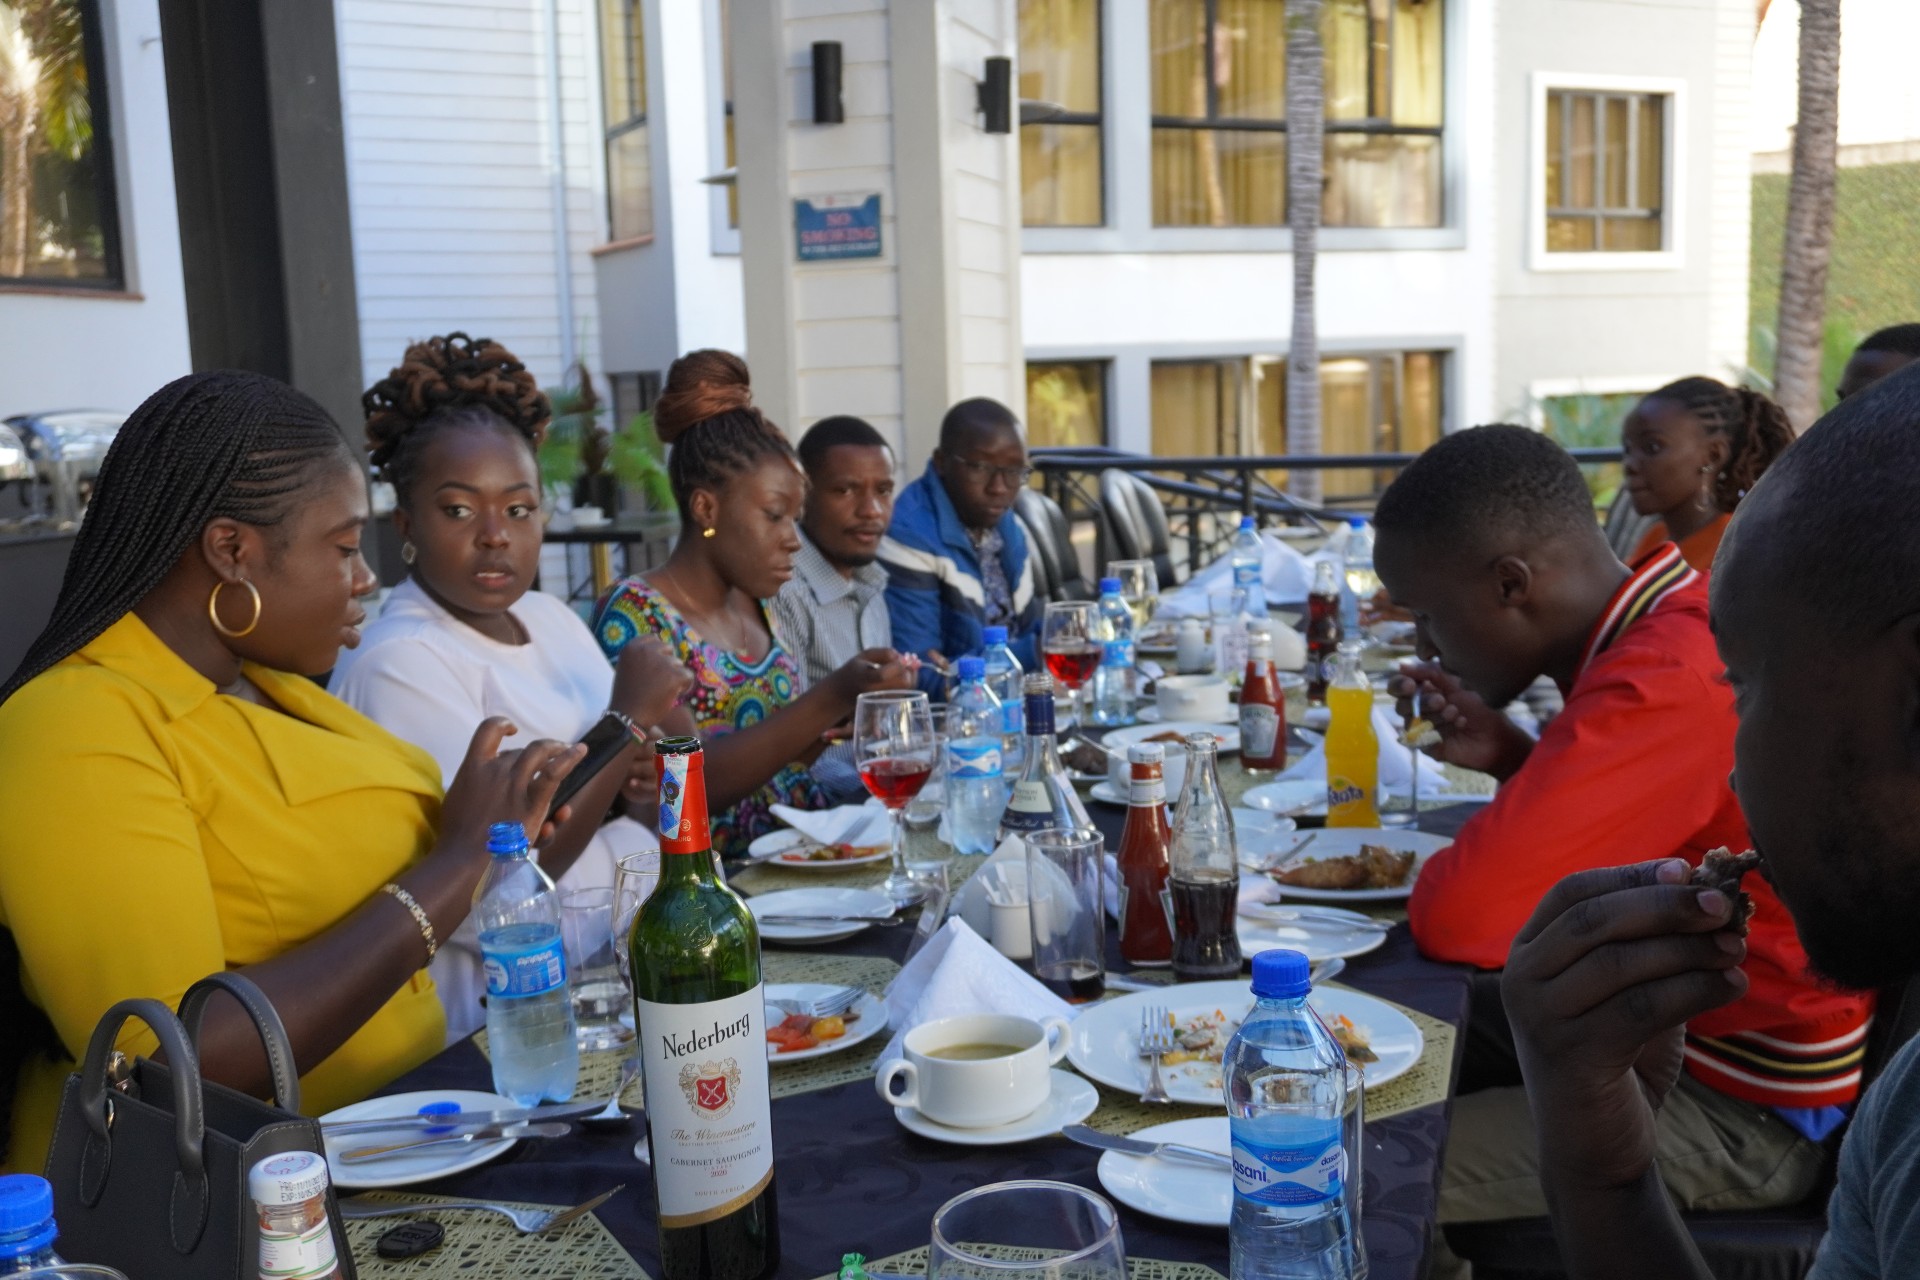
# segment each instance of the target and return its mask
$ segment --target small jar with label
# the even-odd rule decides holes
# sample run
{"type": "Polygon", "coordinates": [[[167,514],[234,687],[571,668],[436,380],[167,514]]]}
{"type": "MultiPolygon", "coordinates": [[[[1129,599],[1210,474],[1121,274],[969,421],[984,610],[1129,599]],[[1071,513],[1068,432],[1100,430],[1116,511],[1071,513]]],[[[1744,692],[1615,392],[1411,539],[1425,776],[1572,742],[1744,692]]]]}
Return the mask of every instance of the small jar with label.
{"type": "Polygon", "coordinates": [[[258,1273],[262,1280],[336,1280],[341,1275],[327,1207],[328,1169],[325,1159],[313,1152],[297,1151],[265,1158],[254,1165],[248,1176],[249,1191],[258,1215],[260,1238],[258,1273]]]}

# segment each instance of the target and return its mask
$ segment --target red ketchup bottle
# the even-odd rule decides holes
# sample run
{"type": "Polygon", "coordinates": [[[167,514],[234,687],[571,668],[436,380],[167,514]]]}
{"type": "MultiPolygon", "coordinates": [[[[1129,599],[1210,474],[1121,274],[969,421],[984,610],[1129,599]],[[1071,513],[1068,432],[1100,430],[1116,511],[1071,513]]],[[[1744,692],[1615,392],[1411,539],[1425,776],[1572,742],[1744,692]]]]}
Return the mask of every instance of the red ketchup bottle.
{"type": "Polygon", "coordinates": [[[1171,837],[1163,774],[1164,748],[1156,743],[1136,744],[1128,748],[1131,777],[1129,806],[1117,856],[1121,890],[1120,952],[1126,962],[1137,967],[1169,965],[1172,953],[1171,927],[1163,897],[1168,881],[1171,837]]]}
{"type": "Polygon", "coordinates": [[[1256,622],[1249,626],[1250,641],[1249,656],[1240,693],[1239,710],[1242,767],[1249,772],[1277,771],[1285,767],[1287,751],[1287,725],[1284,699],[1271,658],[1271,634],[1268,625],[1256,622]]]}

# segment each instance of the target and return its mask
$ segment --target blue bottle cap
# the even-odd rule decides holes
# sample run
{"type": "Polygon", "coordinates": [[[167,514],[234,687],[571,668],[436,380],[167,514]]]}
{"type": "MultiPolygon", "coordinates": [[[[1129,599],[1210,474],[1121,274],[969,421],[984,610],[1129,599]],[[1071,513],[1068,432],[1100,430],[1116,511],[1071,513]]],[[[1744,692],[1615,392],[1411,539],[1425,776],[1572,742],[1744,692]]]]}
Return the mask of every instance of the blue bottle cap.
{"type": "Polygon", "coordinates": [[[517,822],[494,823],[489,827],[488,850],[494,856],[516,856],[527,853],[529,847],[523,826],[517,822]]]}
{"type": "Polygon", "coordinates": [[[980,680],[984,678],[985,670],[984,658],[977,656],[966,656],[958,659],[957,666],[958,678],[962,681],[980,680]]]}
{"type": "Polygon", "coordinates": [[[1356,516],[1347,517],[1348,526],[1352,528],[1360,528],[1366,525],[1367,522],[1364,516],[1356,516]]]}
{"type": "Polygon", "coordinates": [[[996,625],[984,627],[983,638],[984,644],[990,647],[1008,643],[1008,627],[996,625]]]}
{"type": "MultiPolygon", "coordinates": [[[[460,1104],[452,1101],[436,1101],[424,1105],[418,1108],[418,1114],[424,1117],[455,1116],[462,1110],[460,1104]]],[[[456,1126],[451,1124],[426,1126],[424,1133],[435,1134],[451,1132],[456,1126]]]]}
{"type": "Polygon", "coordinates": [[[1241,518],[1239,528],[1242,530],[1249,530],[1255,528],[1255,521],[1253,516],[1244,514],[1241,518]]]}
{"type": "Polygon", "coordinates": [[[1293,999],[1307,995],[1310,990],[1310,964],[1305,954],[1292,949],[1276,948],[1260,952],[1252,958],[1252,991],[1257,998],[1293,999]]]}
{"type": "Polygon", "coordinates": [[[1121,590],[1121,581],[1117,578],[1108,577],[1099,580],[1099,589],[1102,594],[1119,594],[1121,590]]]}
{"type": "Polygon", "coordinates": [[[53,1218],[54,1205],[50,1184],[41,1176],[30,1174],[0,1175],[0,1238],[0,1257],[20,1256],[32,1253],[53,1243],[57,1233],[53,1218]]]}

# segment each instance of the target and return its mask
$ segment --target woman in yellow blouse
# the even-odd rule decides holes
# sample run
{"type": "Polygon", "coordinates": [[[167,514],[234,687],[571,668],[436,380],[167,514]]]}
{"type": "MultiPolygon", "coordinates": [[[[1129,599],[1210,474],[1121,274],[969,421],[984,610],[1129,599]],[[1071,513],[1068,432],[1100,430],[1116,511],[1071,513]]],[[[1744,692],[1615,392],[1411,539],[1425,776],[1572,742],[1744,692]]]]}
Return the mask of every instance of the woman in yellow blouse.
{"type": "MultiPolygon", "coordinates": [[[[13,1121],[1,1166],[33,1170],[44,1156],[61,1082],[107,1006],[135,994],[173,1003],[195,979],[220,968],[242,971],[264,990],[284,1019],[303,1079],[303,1103],[316,1113],[358,1098],[436,1053],[442,1045],[442,1012],[424,968],[431,951],[464,917],[484,863],[487,823],[520,818],[533,830],[580,749],[544,741],[501,754],[505,720],[483,724],[443,801],[434,760],[328,696],[306,677],[331,670],[341,646],[357,644],[361,597],[375,587],[359,546],[369,515],[364,479],[331,419],[309,398],[264,376],[225,372],[184,377],[155,393],[126,423],[104,464],[51,621],[0,697],[0,1084],[0,1119],[13,1121]]],[[[263,1096],[270,1088],[269,1066],[238,1004],[216,999],[205,1021],[199,1055],[205,1076],[263,1096]]],[[[122,1035],[123,1051],[150,1052],[153,1038],[137,1025],[122,1035]]]]}

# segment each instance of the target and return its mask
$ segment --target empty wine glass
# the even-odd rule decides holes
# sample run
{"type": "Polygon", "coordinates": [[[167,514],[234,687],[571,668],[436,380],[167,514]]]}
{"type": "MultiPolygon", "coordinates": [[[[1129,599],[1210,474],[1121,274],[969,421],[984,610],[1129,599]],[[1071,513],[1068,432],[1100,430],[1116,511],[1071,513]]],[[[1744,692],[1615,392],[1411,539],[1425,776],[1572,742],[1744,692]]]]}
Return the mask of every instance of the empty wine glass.
{"type": "Polygon", "coordinates": [[[1156,569],[1152,560],[1117,560],[1108,563],[1106,576],[1119,579],[1121,586],[1121,597],[1133,613],[1136,637],[1147,627],[1157,609],[1159,589],[1156,569]]]}
{"type": "Polygon", "coordinates": [[[613,937],[614,945],[622,970],[630,972],[630,933],[635,915],[657,885],[661,869],[661,854],[657,849],[627,854],[617,860],[612,907],[613,937]]]}
{"type": "Polygon", "coordinates": [[[904,858],[905,808],[932,775],[937,747],[928,695],[922,691],[888,690],[860,694],[855,705],[853,735],[855,761],[866,788],[889,809],[893,831],[891,869],[882,889],[898,907],[909,905],[923,897],[926,889],[909,874],[904,858]]]}
{"type": "Polygon", "coordinates": [[[1048,671],[1057,682],[1068,689],[1075,724],[1086,724],[1081,691],[1099,665],[1106,628],[1093,601],[1056,601],[1047,604],[1043,622],[1041,647],[1048,671]]]}
{"type": "Polygon", "coordinates": [[[1113,1205],[1099,1194],[1071,1184],[1038,1180],[1023,1180],[987,1185],[965,1193],[944,1204],[933,1218],[927,1268],[928,1280],[1126,1280],[1128,1271],[1121,1228],[1113,1205]]]}

